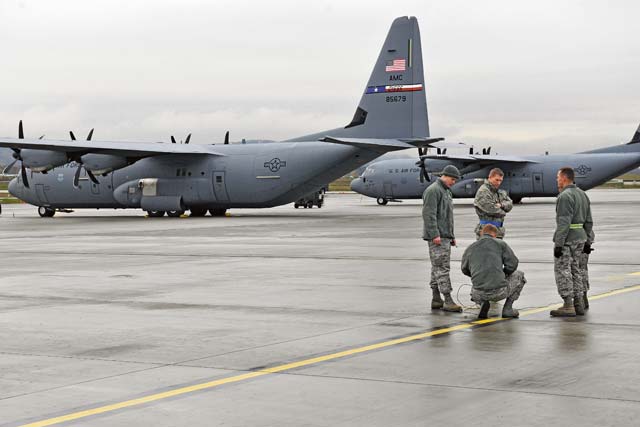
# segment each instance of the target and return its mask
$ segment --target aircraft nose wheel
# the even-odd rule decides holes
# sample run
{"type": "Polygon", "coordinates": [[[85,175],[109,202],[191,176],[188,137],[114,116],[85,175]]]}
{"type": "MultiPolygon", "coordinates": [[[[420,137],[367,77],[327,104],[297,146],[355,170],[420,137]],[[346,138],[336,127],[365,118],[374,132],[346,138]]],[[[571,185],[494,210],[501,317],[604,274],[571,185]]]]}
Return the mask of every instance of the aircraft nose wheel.
{"type": "Polygon", "coordinates": [[[377,198],[377,204],[380,205],[387,205],[388,201],[387,199],[380,197],[381,198],[377,198]]]}
{"type": "Polygon", "coordinates": [[[147,211],[148,216],[151,217],[155,218],[158,217],[162,217],[165,215],[165,211],[147,211]]]}
{"type": "Polygon", "coordinates": [[[38,208],[38,213],[40,217],[47,217],[49,218],[54,216],[55,214],[55,210],[47,207],[42,207],[42,206],[38,208]]]}

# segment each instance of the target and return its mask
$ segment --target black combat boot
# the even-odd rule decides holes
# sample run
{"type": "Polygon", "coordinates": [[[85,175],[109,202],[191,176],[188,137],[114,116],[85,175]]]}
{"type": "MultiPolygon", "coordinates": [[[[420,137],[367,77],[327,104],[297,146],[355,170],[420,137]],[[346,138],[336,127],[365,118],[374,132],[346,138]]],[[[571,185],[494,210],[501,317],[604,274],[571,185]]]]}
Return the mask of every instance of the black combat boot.
{"type": "Polygon", "coordinates": [[[481,307],[480,311],[478,315],[478,319],[487,319],[488,317],[488,313],[490,309],[490,302],[488,301],[484,301],[481,306],[481,307]]]}
{"type": "Polygon", "coordinates": [[[431,309],[442,309],[444,303],[441,297],[439,290],[435,289],[432,289],[432,291],[433,297],[432,295],[431,309]]]}
{"type": "Polygon", "coordinates": [[[584,301],[584,297],[582,293],[575,295],[573,301],[575,313],[577,315],[583,316],[585,313],[584,301]]]}
{"type": "Polygon", "coordinates": [[[503,307],[502,314],[502,318],[518,318],[519,316],[519,312],[518,310],[513,308],[512,305],[514,301],[510,298],[507,298],[503,307]]]}
{"type": "Polygon", "coordinates": [[[589,302],[587,296],[587,291],[584,291],[584,296],[583,294],[584,302],[584,310],[589,310],[589,302]]]}
{"type": "Polygon", "coordinates": [[[573,303],[573,298],[571,297],[564,298],[564,302],[563,306],[555,310],[551,310],[550,315],[554,317],[576,317],[576,312],[573,303]]]}
{"type": "Polygon", "coordinates": [[[449,312],[462,312],[462,307],[456,304],[452,299],[450,294],[444,294],[445,300],[444,298],[443,310],[449,312]]]}

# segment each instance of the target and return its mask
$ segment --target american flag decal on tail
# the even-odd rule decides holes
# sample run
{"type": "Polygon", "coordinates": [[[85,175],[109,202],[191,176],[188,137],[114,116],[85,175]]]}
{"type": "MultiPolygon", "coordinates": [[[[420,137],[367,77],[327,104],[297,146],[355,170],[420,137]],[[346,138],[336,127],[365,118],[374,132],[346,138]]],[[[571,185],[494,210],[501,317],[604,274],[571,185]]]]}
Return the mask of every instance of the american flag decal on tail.
{"type": "Polygon", "coordinates": [[[406,69],[406,59],[395,59],[391,61],[387,61],[387,66],[386,64],[385,71],[388,72],[392,72],[405,71],[406,69]]]}

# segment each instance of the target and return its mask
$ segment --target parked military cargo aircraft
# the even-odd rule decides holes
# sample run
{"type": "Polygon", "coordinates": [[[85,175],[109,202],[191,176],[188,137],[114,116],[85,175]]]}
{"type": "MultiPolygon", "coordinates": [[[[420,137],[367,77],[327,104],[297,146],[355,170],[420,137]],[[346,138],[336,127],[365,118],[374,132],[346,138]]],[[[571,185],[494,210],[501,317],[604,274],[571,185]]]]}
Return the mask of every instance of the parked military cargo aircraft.
{"type": "Polygon", "coordinates": [[[556,179],[557,172],[561,167],[570,166],[576,171],[576,185],[585,190],[591,189],[640,166],[640,126],[629,143],[574,154],[558,155],[514,156],[490,155],[490,148],[483,150],[483,154],[474,154],[472,150],[468,155],[448,155],[439,148],[440,154],[426,155],[423,151],[418,162],[412,159],[379,160],[368,165],[362,175],[351,182],[351,189],[359,193],[377,199],[378,204],[385,205],[391,200],[412,199],[420,199],[426,187],[435,181],[437,173],[447,165],[452,164],[459,168],[463,176],[451,189],[454,196],[459,198],[474,197],[478,188],[487,176],[490,169],[496,167],[501,168],[505,173],[502,189],[508,191],[514,202],[519,203],[523,197],[552,197],[558,194],[556,179]]]}
{"type": "Polygon", "coordinates": [[[21,172],[8,185],[12,195],[38,207],[41,216],[53,216],[57,210],[84,208],[142,208],[152,216],[179,215],[190,209],[191,216],[223,215],[228,208],[266,208],[293,202],[331,181],[387,152],[414,147],[427,147],[443,138],[430,138],[428,123],[419,27],[415,17],[400,17],[393,22],[352,121],[344,127],[308,135],[281,142],[258,144],[228,144],[210,145],[140,142],[94,141],[91,132],[85,141],[73,140],[26,139],[20,123],[18,138],[0,138],[0,147],[10,147],[21,172]]]}

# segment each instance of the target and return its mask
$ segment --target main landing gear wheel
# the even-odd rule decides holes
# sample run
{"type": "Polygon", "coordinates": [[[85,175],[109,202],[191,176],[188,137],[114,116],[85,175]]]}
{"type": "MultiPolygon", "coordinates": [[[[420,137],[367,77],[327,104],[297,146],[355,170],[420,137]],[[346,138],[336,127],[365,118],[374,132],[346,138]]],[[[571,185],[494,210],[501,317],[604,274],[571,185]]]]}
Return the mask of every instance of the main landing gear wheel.
{"type": "Polygon", "coordinates": [[[38,210],[38,214],[42,217],[47,217],[49,218],[54,216],[56,211],[53,209],[46,207],[39,207],[38,210]]]}
{"type": "Polygon", "coordinates": [[[207,209],[205,208],[191,208],[190,211],[190,217],[203,217],[206,215],[207,211],[207,209]]]}
{"type": "Polygon", "coordinates": [[[376,199],[378,205],[387,205],[388,201],[387,199],[380,197],[381,198],[377,198],[377,201],[376,199]]]}
{"type": "Polygon", "coordinates": [[[151,217],[157,218],[158,217],[162,217],[165,215],[165,211],[147,211],[148,216],[151,217]]]}
{"type": "Polygon", "coordinates": [[[513,197],[512,200],[514,204],[521,204],[522,202],[522,197],[513,197]]]}
{"type": "Polygon", "coordinates": [[[310,209],[313,208],[313,204],[314,205],[312,201],[308,201],[310,202],[307,202],[306,207],[310,209]]]}
{"type": "Polygon", "coordinates": [[[177,218],[177,217],[181,217],[185,212],[184,210],[180,210],[178,211],[169,211],[167,212],[167,216],[177,218]]]}
{"type": "Polygon", "coordinates": [[[221,208],[217,209],[209,209],[209,212],[212,217],[221,217],[225,216],[226,212],[227,209],[221,208]]]}

